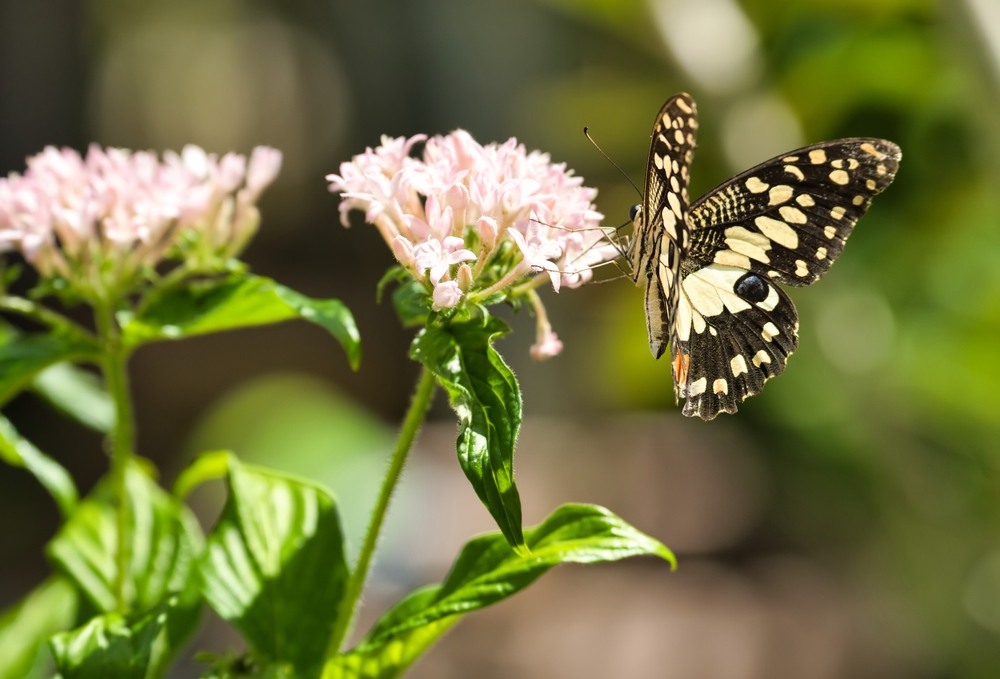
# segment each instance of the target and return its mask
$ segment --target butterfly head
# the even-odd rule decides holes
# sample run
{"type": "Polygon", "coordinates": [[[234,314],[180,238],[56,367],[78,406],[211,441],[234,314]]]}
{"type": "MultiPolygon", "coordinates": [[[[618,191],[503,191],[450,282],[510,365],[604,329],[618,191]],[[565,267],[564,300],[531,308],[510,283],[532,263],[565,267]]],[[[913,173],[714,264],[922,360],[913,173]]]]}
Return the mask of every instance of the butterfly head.
{"type": "Polygon", "coordinates": [[[635,223],[641,212],[641,205],[635,203],[629,210],[629,221],[635,223]]]}

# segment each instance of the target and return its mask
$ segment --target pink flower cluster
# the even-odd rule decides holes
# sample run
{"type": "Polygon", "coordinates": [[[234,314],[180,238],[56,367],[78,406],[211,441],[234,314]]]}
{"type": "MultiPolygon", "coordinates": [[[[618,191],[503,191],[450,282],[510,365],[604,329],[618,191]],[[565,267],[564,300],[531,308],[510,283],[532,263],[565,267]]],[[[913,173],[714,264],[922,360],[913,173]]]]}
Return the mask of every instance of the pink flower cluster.
{"type": "MultiPolygon", "coordinates": [[[[483,299],[512,285],[533,272],[545,272],[555,289],[578,287],[592,278],[592,267],[617,257],[617,250],[607,242],[600,227],[602,216],[595,209],[596,189],[589,188],[563,164],[553,164],[547,153],[529,152],[513,138],[502,144],[481,145],[462,129],[447,135],[428,139],[425,135],[395,139],[383,136],[381,146],[367,151],[340,165],[340,174],[327,175],[330,191],[342,193],[341,222],[346,227],[350,210],[364,211],[366,220],[375,225],[391,248],[398,262],[429,287],[435,309],[453,308],[466,299],[483,299]],[[410,156],[412,146],[426,140],[422,159],[410,156]]],[[[557,354],[562,345],[540,317],[536,357],[542,358],[557,354]]],[[[529,293],[538,284],[532,281],[522,292],[529,293]]],[[[532,301],[538,310],[537,295],[532,301]]]]}
{"type": "Polygon", "coordinates": [[[154,153],[94,146],[90,147],[84,159],[75,150],[48,148],[27,160],[27,172],[0,180],[0,250],[18,249],[44,277],[61,277],[82,288],[103,293],[127,285],[142,266],[154,266],[165,257],[184,257],[194,268],[213,258],[225,258],[239,254],[260,223],[255,202],[280,171],[281,152],[267,147],[255,148],[248,163],[245,157],[231,152],[220,158],[195,146],[186,146],[180,155],[168,151],[160,162],[154,153]]]}

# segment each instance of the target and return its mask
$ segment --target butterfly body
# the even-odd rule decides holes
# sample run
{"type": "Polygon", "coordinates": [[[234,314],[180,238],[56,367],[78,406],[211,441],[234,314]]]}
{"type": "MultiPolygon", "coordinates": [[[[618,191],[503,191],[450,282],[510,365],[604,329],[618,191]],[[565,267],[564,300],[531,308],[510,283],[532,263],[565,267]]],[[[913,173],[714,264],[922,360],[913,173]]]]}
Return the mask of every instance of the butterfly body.
{"type": "Polygon", "coordinates": [[[898,146],[885,140],[859,138],[830,141],[788,152],[745,171],[690,204],[687,189],[698,124],[695,103],[688,94],[678,94],[667,101],[658,114],[652,133],[643,204],[634,219],[632,270],[637,284],[644,284],[647,329],[651,353],[658,359],[670,347],[675,396],[686,399],[683,414],[712,420],[719,412],[735,413],[738,403],[763,389],[764,382],[783,371],[787,358],[798,345],[798,319],[794,305],[779,285],[806,286],[818,280],[842,252],[845,241],[875,195],[892,183],[901,155],[898,146]]]}

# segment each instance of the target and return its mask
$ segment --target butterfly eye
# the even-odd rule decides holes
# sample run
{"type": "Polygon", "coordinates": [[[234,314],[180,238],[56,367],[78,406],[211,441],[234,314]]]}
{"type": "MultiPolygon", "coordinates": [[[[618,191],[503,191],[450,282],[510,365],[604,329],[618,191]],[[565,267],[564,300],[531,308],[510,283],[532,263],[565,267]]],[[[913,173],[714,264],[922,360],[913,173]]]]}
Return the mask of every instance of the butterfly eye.
{"type": "Polygon", "coordinates": [[[629,220],[634,222],[637,216],[641,209],[641,206],[638,204],[634,204],[629,210],[629,220]]]}

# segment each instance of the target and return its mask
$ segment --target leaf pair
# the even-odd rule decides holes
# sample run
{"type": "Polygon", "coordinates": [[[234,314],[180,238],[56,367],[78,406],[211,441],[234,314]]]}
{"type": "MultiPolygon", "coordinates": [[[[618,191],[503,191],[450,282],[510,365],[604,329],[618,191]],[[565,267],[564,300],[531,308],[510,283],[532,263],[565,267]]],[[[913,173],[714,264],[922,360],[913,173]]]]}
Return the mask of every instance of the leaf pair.
{"type": "Polygon", "coordinates": [[[380,618],[362,642],[352,651],[331,661],[326,668],[324,679],[392,679],[399,676],[431,645],[465,614],[493,604],[522,590],[555,565],[572,562],[579,563],[607,562],[640,555],[657,556],[675,565],[674,556],[664,545],[640,532],[607,510],[597,506],[573,504],[560,507],[540,525],[524,532],[529,554],[517,553],[500,533],[476,537],[464,546],[443,583],[414,591],[405,597],[380,618]]]}

